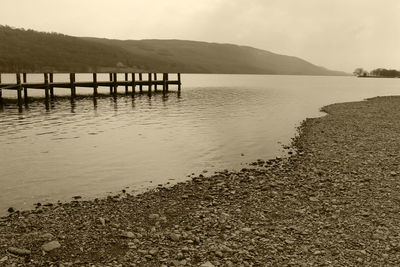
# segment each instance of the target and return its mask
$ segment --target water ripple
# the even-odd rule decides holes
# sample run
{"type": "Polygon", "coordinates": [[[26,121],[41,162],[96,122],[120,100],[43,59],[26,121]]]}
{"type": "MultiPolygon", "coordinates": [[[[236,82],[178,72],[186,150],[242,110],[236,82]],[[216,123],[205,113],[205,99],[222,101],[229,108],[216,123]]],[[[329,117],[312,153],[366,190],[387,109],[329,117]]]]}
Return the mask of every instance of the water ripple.
{"type": "MultiPolygon", "coordinates": [[[[287,144],[295,133],[295,128],[304,117],[318,116],[320,107],[329,103],[357,100],[378,95],[397,94],[400,90],[400,85],[396,80],[376,79],[370,80],[345,77],[323,77],[220,75],[185,75],[182,96],[172,92],[165,97],[159,94],[150,98],[146,95],[107,97],[99,97],[94,100],[91,96],[79,97],[73,101],[68,98],[58,97],[46,107],[44,101],[36,100],[21,109],[10,103],[0,107],[0,145],[3,151],[0,162],[0,213],[11,205],[19,208],[34,202],[40,202],[45,198],[50,201],[70,199],[73,195],[95,196],[129,186],[133,189],[147,184],[151,180],[155,183],[166,183],[169,179],[182,180],[188,174],[206,169],[211,170],[241,168],[243,162],[249,162],[259,158],[269,158],[281,154],[281,146],[278,141],[287,144]]],[[[84,92],[82,88],[78,88],[78,92],[84,92]]],[[[105,93],[108,88],[101,88],[105,93]]],[[[86,78],[83,73],[80,78],[86,78]]]]}

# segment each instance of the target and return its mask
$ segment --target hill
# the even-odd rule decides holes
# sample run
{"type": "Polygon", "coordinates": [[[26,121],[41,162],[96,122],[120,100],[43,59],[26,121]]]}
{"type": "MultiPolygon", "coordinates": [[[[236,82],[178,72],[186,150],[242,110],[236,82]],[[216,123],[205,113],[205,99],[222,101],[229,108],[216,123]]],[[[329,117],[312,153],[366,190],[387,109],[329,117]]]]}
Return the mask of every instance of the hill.
{"type": "Polygon", "coordinates": [[[342,72],[332,71],[315,65],[296,57],[281,55],[251,47],[228,44],[223,44],[176,40],[115,40],[96,38],[74,37],[56,33],[47,33],[30,30],[16,29],[5,26],[0,26],[0,72],[7,72],[23,71],[28,72],[50,71],[61,72],[122,71],[205,73],[259,74],[328,75],[346,75],[342,72]]]}

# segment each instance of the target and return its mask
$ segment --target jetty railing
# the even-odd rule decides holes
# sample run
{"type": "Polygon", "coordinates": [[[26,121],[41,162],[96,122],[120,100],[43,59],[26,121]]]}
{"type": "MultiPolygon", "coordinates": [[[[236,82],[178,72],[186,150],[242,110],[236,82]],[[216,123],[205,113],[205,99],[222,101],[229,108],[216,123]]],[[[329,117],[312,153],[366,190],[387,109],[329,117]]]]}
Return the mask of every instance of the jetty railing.
{"type": "Polygon", "coordinates": [[[19,104],[28,101],[28,89],[39,89],[44,90],[46,100],[55,96],[54,89],[57,88],[70,88],[71,92],[71,98],[76,97],[76,87],[89,87],[93,88],[93,96],[98,96],[98,87],[109,87],[110,94],[117,94],[117,90],[118,86],[125,86],[125,94],[129,94],[129,87],[131,87],[131,94],[134,95],[136,87],[139,86],[139,92],[143,94],[143,88],[147,87],[148,96],[152,94],[152,89],[154,86],[154,92],[158,92],[158,86],[162,86],[162,92],[166,94],[169,90],[169,85],[176,85],[179,93],[181,90],[181,74],[177,72],[177,80],[169,80],[169,73],[162,73],[162,79],[158,79],[157,73],[147,73],[147,79],[143,80],[143,73],[138,73],[138,79],[136,79],[135,73],[124,73],[124,80],[117,80],[118,73],[109,73],[109,81],[98,81],[98,73],[93,73],[92,81],[76,81],[76,73],[69,73],[69,82],[54,82],[55,73],[43,73],[43,82],[35,83],[27,82],[28,73],[22,73],[22,82],[21,79],[21,73],[16,73],[16,83],[2,83],[2,76],[0,72],[0,101],[3,99],[2,90],[13,90],[17,92],[17,99],[19,104]]]}

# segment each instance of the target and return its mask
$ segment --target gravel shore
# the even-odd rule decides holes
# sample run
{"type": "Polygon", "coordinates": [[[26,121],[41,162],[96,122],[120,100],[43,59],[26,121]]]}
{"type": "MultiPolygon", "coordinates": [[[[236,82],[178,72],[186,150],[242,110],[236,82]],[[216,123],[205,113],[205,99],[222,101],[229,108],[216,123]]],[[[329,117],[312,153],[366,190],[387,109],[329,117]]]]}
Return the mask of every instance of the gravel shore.
{"type": "Polygon", "coordinates": [[[195,177],[190,181],[169,187],[161,186],[157,189],[135,196],[125,193],[112,197],[90,201],[75,201],[25,212],[14,212],[10,216],[0,219],[0,266],[236,266],[400,266],[400,97],[378,97],[365,101],[330,105],[322,109],[329,115],[304,121],[288,152],[294,154],[287,158],[264,161],[259,160],[250,168],[235,172],[224,171],[207,177],[195,177]]]}

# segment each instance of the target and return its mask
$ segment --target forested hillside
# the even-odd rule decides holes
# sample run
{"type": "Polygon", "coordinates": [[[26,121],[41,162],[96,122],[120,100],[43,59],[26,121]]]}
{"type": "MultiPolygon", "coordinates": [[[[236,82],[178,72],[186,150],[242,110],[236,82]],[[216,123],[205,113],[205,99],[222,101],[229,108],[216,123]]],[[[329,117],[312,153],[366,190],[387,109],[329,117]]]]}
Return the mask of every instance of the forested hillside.
{"type": "Polygon", "coordinates": [[[56,72],[129,71],[158,72],[207,73],[256,74],[319,75],[345,75],[345,73],[333,71],[312,64],[299,58],[281,55],[251,47],[228,44],[222,44],[190,41],[174,40],[115,40],[95,38],[74,37],[56,33],[47,33],[30,30],[16,29],[5,26],[0,26],[0,72],[28,72],[51,71],[56,72]]]}

